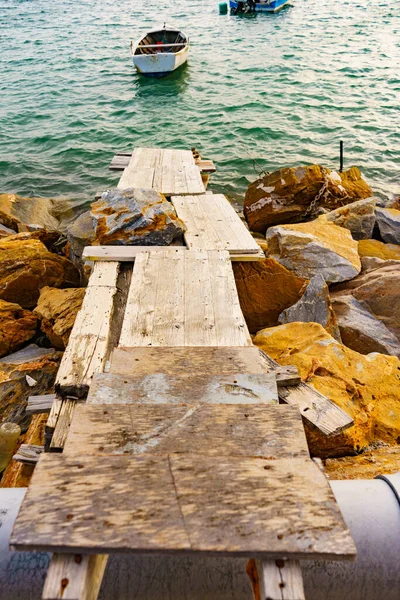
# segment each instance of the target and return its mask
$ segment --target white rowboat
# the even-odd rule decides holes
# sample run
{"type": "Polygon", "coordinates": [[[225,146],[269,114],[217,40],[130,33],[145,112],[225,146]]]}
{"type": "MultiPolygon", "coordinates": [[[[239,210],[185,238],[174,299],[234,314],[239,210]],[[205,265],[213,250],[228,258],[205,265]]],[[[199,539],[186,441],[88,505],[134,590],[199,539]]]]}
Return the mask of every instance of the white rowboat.
{"type": "Polygon", "coordinates": [[[160,77],[165,76],[174,71],[184,64],[188,58],[190,46],[189,37],[181,31],[168,28],[164,27],[147,33],[144,37],[139,40],[135,45],[131,41],[131,54],[134,65],[139,73],[147,76],[160,77]]]}

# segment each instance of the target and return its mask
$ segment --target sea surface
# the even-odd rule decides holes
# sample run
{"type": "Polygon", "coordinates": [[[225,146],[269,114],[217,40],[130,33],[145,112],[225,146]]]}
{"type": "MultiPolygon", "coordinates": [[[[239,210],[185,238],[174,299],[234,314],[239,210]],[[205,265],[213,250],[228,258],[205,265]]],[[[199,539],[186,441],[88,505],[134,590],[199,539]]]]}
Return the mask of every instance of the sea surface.
{"type": "Polygon", "coordinates": [[[136,145],[189,148],[194,146],[217,163],[218,171],[212,181],[214,189],[240,201],[247,186],[261,171],[317,162],[331,168],[339,167],[339,141],[344,140],[345,166],[358,165],[378,195],[389,197],[400,190],[400,0],[293,0],[292,6],[275,15],[219,16],[217,0],[0,0],[0,193],[86,198],[117,183],[120,174],[107,170],[114,152],[129,151],[136,145]],[[136,74],[129,55],[129,42],[165,21],[191,35],[192,46],[188,65],[165,80],[148,80],[136,74]]]}

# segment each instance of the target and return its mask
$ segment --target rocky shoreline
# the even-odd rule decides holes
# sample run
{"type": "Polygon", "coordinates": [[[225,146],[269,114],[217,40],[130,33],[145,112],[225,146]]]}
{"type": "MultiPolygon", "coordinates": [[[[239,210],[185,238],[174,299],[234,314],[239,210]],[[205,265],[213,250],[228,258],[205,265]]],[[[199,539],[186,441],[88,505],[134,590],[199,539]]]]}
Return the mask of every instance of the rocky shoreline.
{"type": "MultiPolygon", "coordinates": [[[[244,202],[244,217],[266,258],[260,261],[232,263],[242,310],[255,344],[282,365],[296,365],[303,380],[328,397],[355,419],[355,426],[338,436],[325,438],[307,426],[307,436],[312,455],[323,458],[327,474],[335,478],[374,477],[381,464],[384,472],[396,472],[400,463],[400,196],[381,207],[358,169],[354,167],[343,173],[314,165],[282,169],[262,177],[249,186],[244,202]]],[[[61,357],[83,298],[90,268],[81,261],[83,247],[94,244],[141,245],[164,245],[180,243],[185,228],[169,202],[158,192],[138,190],[107,190],[97,202],[75,206],[72,201],[0,195],[0,423],[11,422],[19,425],[22,433],[19,442],[43,443],[44,415],[29,417],[25,412],[28,396],[51,392],[61,357]]],[[[2,487],[26,485],[32,467],[19,467],[11,460],[0,482],[2,487]]]]}

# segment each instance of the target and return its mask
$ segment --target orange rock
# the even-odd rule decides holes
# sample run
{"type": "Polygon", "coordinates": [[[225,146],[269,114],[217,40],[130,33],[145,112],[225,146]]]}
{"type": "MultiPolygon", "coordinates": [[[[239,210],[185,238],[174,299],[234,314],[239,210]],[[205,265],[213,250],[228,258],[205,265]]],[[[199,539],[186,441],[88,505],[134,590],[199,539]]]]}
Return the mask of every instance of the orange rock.
{"type": "Polygon", "coordinates": [[[400,245],[394,244],[386,244],[377,240],[373,239],[368,239],[364,240],[360,240],[358,243],[358,252],[361,257],[374,257],[379,258],[383,260],[400,260],[400,245]]]}
{"type": "Polygon", "coordinates": [[[392,445],[397,444],[400,437],[400,361],[397,357],[378,354],[362,355],[342,345],[327,333],[321,325],[314,323],[292,323],[259,331],[252,341],[282,365],[294,365],[298,367],[302,379],[310,384],[353,417],[356,425],[338,436],[327,438],[314,429],[307,427],[307,435],[312,454],[320,456],[339,456],[352,453],[379,441],[383,441],[392,445]]]}
{"type": "Polygon", "coordinates": [[[24,310],[17,304],[0,300],[0,358],[19,349],[35,335],[37,330],[38,320],[36,316],[30,311],[24,310]]]}
{"type": "Polygon", "coordinates": [[[69,337],[77,315],[80,309],[86,292],[85,288],[71,288],[61,289],[46,287],[41,289],[38,305],[33,312],[41,318],[41,329],[47,336],[54,347],[60,350],[64,350],[68,343],[69,337]]]}
{"type": "Polygon", "coordinates": [[[392,474],[397,473],[400,469],[400,446],[384,446],[369,450],[359,455],[337,458],[329,458],[324,461],[324,470],[326,475],[332,480],[355,479],[372,479],[381,474],[392,474]]]}
{"type": "Polygon", "coordinates": [[[270,257],[262,261],[246,262],[232,262],[241,307],[250,331],[255,332],[264,327],[277,325],[280,312],[297,302],[308,284],[308,280],[297,276],[270,257]]]}

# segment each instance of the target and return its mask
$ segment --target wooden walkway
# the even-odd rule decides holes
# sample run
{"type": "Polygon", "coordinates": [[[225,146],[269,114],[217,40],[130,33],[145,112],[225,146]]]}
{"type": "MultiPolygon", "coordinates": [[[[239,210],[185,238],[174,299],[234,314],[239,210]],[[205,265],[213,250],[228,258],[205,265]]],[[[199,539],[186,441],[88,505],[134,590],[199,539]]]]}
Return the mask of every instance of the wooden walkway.
{"type": "MultiPolygon", "coordinates": [[[[96,600],[109,553],[128,552],[252,558],[254,597],[276,600],[304,600],[299,559],[354,559],[355,548],[325,476],[309,455],[301,416],[326,435],[334,435],[353,424],[351,419],[332,402],[299,380],[293,369],[283,369],[253,345],[240,308],[231,265],[230,251],[256,253],[248,233],[235,212],[226,208],[224,196],[184,194],[183,199],[174,192],[173,201],[182,219],[187,217],[187,248],[142,248],[130,262],[96,261],[82,308],[77,318],[57,378],[57,394],[48,419],[48,431],[55,430],[49,448],[56,452],[41,454],[11,537],[14,549],[53,551],[43,595],[44,600],[96,600]]],[[[147,168],[153,169],[152,182],[160,190],[164,180],[154,176],[161,163],[142,169],[134,154],[121,179],[123,183],[147,177],[147,168]]],[[[157,163],[161,153],[153,151],[152,157],[157,163]]]]}

